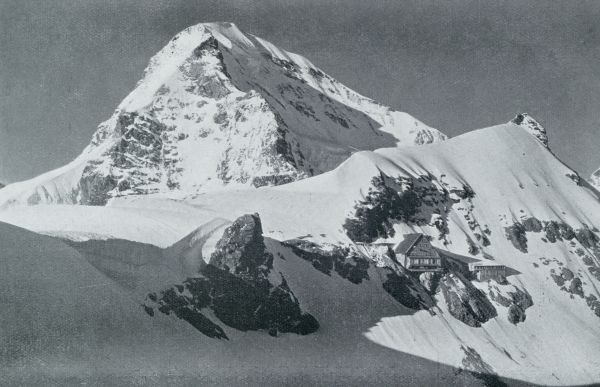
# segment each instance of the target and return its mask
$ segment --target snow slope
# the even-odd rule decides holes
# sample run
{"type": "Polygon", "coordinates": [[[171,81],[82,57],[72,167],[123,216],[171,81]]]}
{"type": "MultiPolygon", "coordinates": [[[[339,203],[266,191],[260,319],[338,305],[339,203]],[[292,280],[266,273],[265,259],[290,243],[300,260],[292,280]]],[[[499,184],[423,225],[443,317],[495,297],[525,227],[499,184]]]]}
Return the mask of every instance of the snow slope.
{"type": "Polygon", "coordinates": [[[242,32],[232,23],[208,23],[190,27],[178,34],[152,58],[137,86],[119,105],[111,118],[99,126],[90,144],[76,160],[66,166],[27,181],[10,185],[0,193],[0,205],[54,203],[102,205],[116,196],[162,192],[187,193],[202,192],[227,185],[258,186],[283,184],[334,169],[354,151],[401,145],[425,144],[445,140],[444,135],[407,114],[391,110],[351,90],[320,70],[304,57],[282,50],[262,39],[242,32]]]}
{"type": "Polygon", "coordinates": [[[195,239],[192,233],[198,225],[209,224],[201,234],[208,235],[207,230],[221,228],[218,218],[232,220],[244,213],[258,212],[262,219],[264,235],[273,239],[267,244],[276,257],[278,251],[284,259],[274,261],[276,265],[292,265],[295,269],[283,272],[298,298],[325,328],[319,331],[318,342],[330,342],[341,329],[333,320],[352,320],[357,297],[364,289],[375,298],[366,302],[369,324],[357,324],[366,339],[395,353],[409,354],[457,368],[470,369],[473,361],[491,372],[529,382],[553,385],[596,383],[600,382],[600,321],[593,297],[599,298],[600,200],[598,192],[581,183],[576,174],[555,157],[526,127],[511,123],[475,131],[440,143],[420,147],[388,148],[370,152],[358,152],[331,172],[285,185],[248,190],[229,190],[192,195],[180,200],[170,199],[161,194],[119,198],[106,207],[70,206],[35,206],[38,215],[21,206],[0,211],[0,220],[53,234],[64,234],[64,228],[81,231],[77,238],[86,239],[85,233],[99,232],[114,237],[148,242],[167,247],[189,234],[186,244],[195,239]],[[316,286],[313,281],[324,275],[312,269],[308,274],[296,267],[294,255],[276,242],[299,238],[326,246],[333,244],[353,246],[344,225],[375,191],[374,179],[383,178],[386,186],[401,194],[410,191],[416,193],[419,203],[413,218],[389,220],[394,230],[377,236],[379,240],[400,241],[403,233],[421,232],[432,236],[434,245],[445,250],[508,266],[511,270],[507,285],[473,282],[491,301],[498,314],[479,327],[471,327],[451,315],[442,293],[436,293],[437,306],[431,310],[380,309],[374,307],[388,296],[375,281],[377,274],[371,273],[368,280],[359,285],[338,285],[335,275],[316,286]],[[533,305],[525,309],[526,319],[516,324],[509,322],[509,310],[495,294],[506,294],[516,287],[530,295],[533,305]],[[94,211],[111,213],[112,227],[103,230],[92,220],[94,211]],[[120,220],[131,216],[138,229],[133,230],[120,220]],[[171,215],[160,215],[152,208],[160,208],[171,215]]]}
{"type": "Polygon", "coordinates": [[[168,372],[168,368],[158,360],[199,344],[189,326],[164,318],[150,319],[130,294],[95,269],[76,251],[58,240],[2,223],[0,227],[0,243],[2,247],[0,278],[0,305],[3,311],[0,316],[0,385],[21,385],[48,384],[54,377],[66,381],[73,376],[84,378],[95,373],[94,369],[105,369],[116,377],[154,372],[168,372]],[[159,357],[157,348],[164,352],[159,357]]]}
{"type": "Polygon", "coordinates": [[[108,272],[95,269],[78,251],[57,240],[2,223],[0,227],[0,242],[3,246],[1,280],[2,329],[0,333],[0,384],[11,385],[231,385],[258,386],[285,384],[294,379],[315,386],[347,385],[351,386],[428,385],[479,386],[482,382],[468,373],[425,359],[388,349],[369,340],[363,333],[381,316],[408,315],[414,312],[402,307],[381,291],[381,278],[371,269],[372,280],[357,286],[338,276],[326,276],[274,240],[266,240],[267,247],[277,256],[273,269],[286,276],[304,308],[319,316],[321,327],[315,334],[306,336],[287,334],[272,337],[264,332],[243,332],[224,326],[230,340],[209,339],[175,317],[158,313],[151,317],[144,313],[137,295],[116,283],[108,272]],[[353,303],[340,303],[339,299],[352,299],[353,303]]]}

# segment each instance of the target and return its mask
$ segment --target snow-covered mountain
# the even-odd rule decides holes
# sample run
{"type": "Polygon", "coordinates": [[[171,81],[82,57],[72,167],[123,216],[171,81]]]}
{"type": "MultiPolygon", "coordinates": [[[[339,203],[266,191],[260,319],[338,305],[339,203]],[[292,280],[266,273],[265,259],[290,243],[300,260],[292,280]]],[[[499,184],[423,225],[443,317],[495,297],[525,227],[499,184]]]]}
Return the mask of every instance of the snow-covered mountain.
{"type": "MultiPolygon", "coordinates": [[[[118,197],[105,207],[55,205],[15,206],[0,211],[0,220],[68,240],[69,244],[110,281],[127,288],[151,319],[168,317],[175,323],[187,322],[203,340],[202,357],[211,364],[226,353],[237,353],[233,358],[256,359],[256,348],[263,348],[259,359],[283,374],[308,373],[318,382],[330,380],[318,369],[373,385],[388,385],[394,381],[423,385],[474,384],[498,385],[510,377],[533,384],[562,385],[599,383],[600,359],[600,196],[551,153],[536,135],[515,120],[506,124],[479,130],[436,144],[358,152],[330,172],[283,185],[256,189],[228,189],[176,200],[162,194],[118,197]],[[425,233],[439,249],[510,268],[506,281],[473,281],[450,269],[434,280],[408,273],[373,242],[397,242],[412,232],[425,233]]],[[[184,366],[186,374],[209,375],[210,369],[190,371],[184,366]]],[[[251,369],[265,369],[253,359],[251,369]]]]}
{"type": "Polygon", "coordinates": [[[391,110],[351,90],[320,70],[305,58],[285,51],[262,39],[242,32],[232,23],[211,23],[193,26],[176,35],[150,62],[137,86],[120,104],[111,118],[99,126],[90,144],[76,160],[66,166],[25,182],[13,184],[1,193],[0,203],[75,203],[101,205],[116,196],[162,192],[196,193],[230,185],[260,186],[287,183],[333,169],[355,151],[402,145],[418,145],[445,140],[444,135],[407,114],[391,110]]]}
{"type": "Polygon", "coordinates": [[[195,25],[179,34],[152,59],[142,80],[109,120],[100,125],[89,147],[71,164],[22,183],[11,184],[0,190],[0,289],[0,365],[0,384],[162,384],[279,385],[294,379],[317,385],[495,385],[529,383],[549,385],[598,384],[600,378],[600,194],[551,152],[545,127],[523,112],[505,124],[478,130],[450,139],[404,113],[395,112],[353,92],[299,56],[282,50],[227,23],[195,25]],[[387,248],[420,233],[440,252],[506,268],[506,279],[479,281],[452,265],[432,275],[409,272],[387,248]]]}

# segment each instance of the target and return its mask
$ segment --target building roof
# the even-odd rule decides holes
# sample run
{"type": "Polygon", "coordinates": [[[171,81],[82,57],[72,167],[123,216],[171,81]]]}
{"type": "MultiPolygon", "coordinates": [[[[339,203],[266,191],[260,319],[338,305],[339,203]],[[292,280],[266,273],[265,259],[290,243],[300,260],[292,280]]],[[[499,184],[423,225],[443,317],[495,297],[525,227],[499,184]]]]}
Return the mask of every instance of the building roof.
{"type": "Polygon", "coordinates": [[[490,262],[482,261],[473,266],[478,267],[506,267],[506,266],[500,263],[494,261],[490,262]]]}
{"type": "Polygon", "coordinates": [[[481,262],[480,260],[465,256],[453,253],[449,251],[434,247],[438,252],[439,253],[447,258],[455,260],[461,262],[465,264],[469,264],[477,262],[481,262]]]}
{"type": "Polygon", "coordinates": [[[398,253],[406,255],[411,249],[424,235],[422,234],[414,233],[416,234],[408,234],[404,235],[404,240],[398,243],[394,249],[395,252],[398,253]]]}

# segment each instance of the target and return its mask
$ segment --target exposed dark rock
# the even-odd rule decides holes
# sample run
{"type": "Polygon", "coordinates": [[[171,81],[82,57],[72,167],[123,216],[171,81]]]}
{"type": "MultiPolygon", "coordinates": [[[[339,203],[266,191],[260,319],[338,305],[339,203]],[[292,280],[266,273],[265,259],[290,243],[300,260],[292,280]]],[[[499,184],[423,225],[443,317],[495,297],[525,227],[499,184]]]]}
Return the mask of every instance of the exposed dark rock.
{"type": "Polygon", "coordinates": [[[585,248],[594,248],[600,240],[594,232],[586,227],[575,231],[571,226],[564,222],[554,221],[540,221],[533,217],[529,217],[520,222],[515,222],[512,226],[505,228],[507,238],[511,241],[516,248],[525,253],[527,252],[527,239],[526,232],[531,232],[536,233],[543,232],[545,236],[541,238],[544,242],[555,243],[562,241],[572,241],[576,238],[585,248]]]}
{"type": "MultiPolygon", "coordinates": [[[[280,283],[275,285],[269,281],[269,274],[272,267],[273,256],[266,249],[262,235],[262,228],[258,214],[241,216],[231,226],[227,228],[218,243],[209,264],[200,269],[199,277],[189,278],[183,282],[161,292],[158,297],[154,292],[147,295],[147,303],[156,305],[159,311],[166,314],[173,314],[189,323],[205,335],[216,338],[227,338],[223,329],[204,315],[203,310],[210,310],[222,323],[239,330],[264,330],[274,337],[279,333],[311,334],[319,328],[319,322],[311,315],[303,312],[298,301],[282,274],[280,283]]],[[[147,304],[143,306],[148,313],[153,313],[153,308],[147,304]]]]}
{"type": "Polygon", "coordinates": [[[498,303],[503,306],[508,308],[508,320],[514,324],[525,321],[526,317],[526,309],[533,305],[533,301],[530,295],[526,292],[513,285],[511,290],[505,290],[505,286],[501,288],[495,285],[490,285],[489,292],[490,299],[498,303]]]}
{"type": "Polygon", "coordinates": [[[528,253],[527,245],[526,228],[520,223],[514,223],[513,225],[505,228],[506,237],[512,243],[515,248],[524,253],[528,253]]]}
{"type": "Polygon", "coordinates": [[[572,228],[568,225],[562,222],[552,221],[544,222],[544,229],[545,237],[549,242],[554,243],[558,241],[566,240],[570,240],[574,238],[575,234],[572,228]]]}
{"type": "Polygon", "coordinates": [[[530,232],[541,232],[543,228],[542,222],[540,222],[537,218],[533,217],[532,217],[525,219],[522,223],[525,230],[525,231],[530,232]]]}
{"type": "Polygon", "coordinates": [[[579,296],[583,298],[584,297],[584,293],[582,287],[582,281],[577,277],[576,277],[572,279],[570,284],[568,290],[571,293],[579,296]]]}
{"type": "Polygon", "coordinates": [[[299,176],[297,175],[268,175],[264,176],[254,177],[252,181],[252,185],[257,188],[265,186],[274,186],[286,184],[298,180],[299,176]]]}
{"type": "Polygon", "coordinates": [[[435,225],[440,231],[447,230],[445,216],[452,204],[449,198],[449,193],[439,187],[431,176],[421,176],[417,178],[391,178],[382,173],[372,179],[372,185],[364,199],[357,203],[354,208],[355,212],[353,217],[346,219],[343,226],[349,238],[356,242],[371,242],[381,237],[394,236],[393,223],[398,222],[424,224],[429,224],[436,213],[444,215],[437,218],[441,223],[435,225]]]}
{"type": "Polygon", "coordinates": [[[551,276],[555,283],[563,290],[572,294],[577,295],[583,298],[584,294],[582,286],[582,281],[570,270],[561,266],[560,271],[557,275],[554,269],[551,270],[551,276]]]}
{"type": "Polygon", "coordinates": [[[264,329],[265,330],[303,334],[308,334],[318,330],[318,323],[312,315],[302,313],[299,303],[289,288],[283,276],[281,284],[270,289],[263,286],[257,286],[249,283],[236,276],[208,265],[201,271],[209,280],[212,287],[209,293],[212,301],[210,307],[221,321],[230,326],[243,331],[264,329]]]}
{"type": "Polygon", "coordinates": [[[332,269],[342,277],[355,284],[359,284],[364,280],[369,280],[368,270],[370,265],[368,260],[346,247],[334,246],[328,250],[324,250],[316,244],[312,242],[300,239],[296,239],[283,242],[284,245],[290,247],[295,254],[306,261],[311,262],[314,268],[330,276],[332,269]]]}
{"type": "Polygon", "coordinates": [[[144,194],[154,192],[147,188],[149,184],[158,182],[163,171],[169,175],[177,162],[169,159],[163,152],[163,136],[168,130],[165,125],[156,121],[152,116],[129,112],[123,112],[118,117],[114,132],[121,137],[114,145],[105,151],[99,159],[90,160],[84,169],[79,184],[79,203],[89,205],[105,205],[110,198],[125,194],[144,194]]]}
{"type": "Polygon", "coordinates": [[[586,303],[595,314],[596,316],[600,317],[600,301],[597,297],[592,294],[591,294],[586,297],[586,303]]]}
{"type": "Polygon", "coordinates": [[[461,190],[452,190],[451,192],[455,193],[462,199],[471,199],[475,197],[475,193],[471,186],[467,184],[463,184],[463,189],[461,190]]]}
{"type": "Polygon", "coordinates": [[[508,320],[515,325],[520,322],[524,322],[526,317],[525,312],[522,308],[515,304],[511,304],[508,310],[508,320]]]}
{"type": "Polygon", "coordinates": [[[397,301],[405,307],[417,310],[422,309],[426,310],[435,306],[435,301],[426,290],[419,282],[409,275],[401,273],[398,273],[386,267],[387,277],[383,285],[384,290],[392,296],[397,301]]]}
{"type": "Polygon", "coordinates": [[[573,171],[573,173],[567,173],[566,176],[573,181],[579,186],[584,186],[583,181],[583,180],[577,173],[573,171]]]}
{"type": "Polygon", "coordinates": [[[596,247],[600,241],[600,239],[593,231],[586,227],[580,229],[576,231],[575,236],[578,241],[585,247],[589,249],[596,247]]]}
{"type": "Polygon", "coordinates": [[[349,128],[349,125],[347,121],[343,118],[339,116],[334,113],[327,111],[326,111],[323,113],[333,121],[337,123],[341,126],[345,128],[349,128]]]}
{"type": "Polygon", "coordinates": [[[223,237],[219,240],[209,261],[211,265],[231,273],[242,278],[256,281],[262,277],[266,276],[268,272],[272,267],[273,256],[267,252],[262,235],[262,225],[258,214],[244,215],[238,219],[224,231],[223,237]]]}
{"type": "Polygon", "coordinates": [[[440,281],[440,285],[449,310],[450,314],[459,320],[470,326],[479,327],[485,322],[497,316],[497,311],[487,298],[483,292],[473,286],[470,281],[465,279],[459,274],[454,273],[444,275],[440,281]]]}
{"type": "Polygon", "coordinates": [[[594,276],[599,282],[600,280],[600,267],[597,266],[595,262],[591,257],[587,256],[586,256],[581,260],[588,266],[588,270],[592,276],[594,276]]]}
{"type": "Polygon", "coordinates": [[[89,165],[85,167],[81,178],[79,184],[81,196],[81,204],[88,205],[102,206],[106,204],[109,198],[107,193],[113,190],[117,185],[117,181],[112,175],[105,176],[95,173],[94,166],[89,165]]]}
{"type": "Polygon", "coordinates": [[[467,238],[467,242],[469,246],[469,254],[473,255],[477,255],[480,251],[479,247],[475,243],[471,238],[467,238]]]}
{"type": "Polygon", "coordinates": [[[202,56],[205,51],[214,49],[218,49],[219,45],[218,40],[211,35],[208,39],[203,42],[197,47],[194,50],[193,54],[197,56],[202,56]]]}

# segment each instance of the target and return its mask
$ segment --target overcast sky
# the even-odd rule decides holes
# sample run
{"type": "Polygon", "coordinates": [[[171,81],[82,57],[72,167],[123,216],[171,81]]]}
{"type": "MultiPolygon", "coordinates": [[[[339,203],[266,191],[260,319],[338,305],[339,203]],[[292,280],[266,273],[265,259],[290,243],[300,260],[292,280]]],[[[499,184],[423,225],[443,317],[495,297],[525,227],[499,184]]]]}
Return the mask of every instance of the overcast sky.
{"type": "Polygon", "coordinates": [[[140,78],[149,58],[179,31],[192,24],[211,21],[232,21],[245,31],[262,37],[285,49],[304,55],[335,78],[361,93],[392,107],[409,113],[452,137],[474,129],[508,121],[519,112],[529,112],[548,129],[551,147],[561,159],[587,177],[600,163],[600,2],[570,1],[449,1],[281,0],[277,1],[129,0],[0,0],[0,179],[12,181],[25,179],[62,165],[76,157],[88,143],[98,123],[108,118],[140,78]]]}

